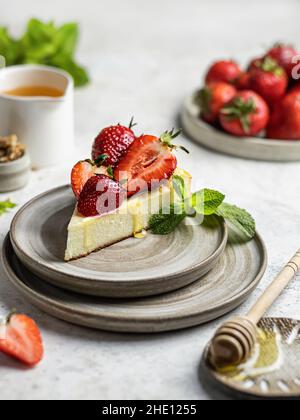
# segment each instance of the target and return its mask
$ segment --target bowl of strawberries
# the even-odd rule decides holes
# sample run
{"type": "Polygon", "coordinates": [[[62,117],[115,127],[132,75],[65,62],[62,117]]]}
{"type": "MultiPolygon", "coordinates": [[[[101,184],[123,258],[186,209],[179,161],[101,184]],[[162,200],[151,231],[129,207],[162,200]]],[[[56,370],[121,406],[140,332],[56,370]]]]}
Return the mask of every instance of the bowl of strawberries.
{"type": "Polygon", "coordinates": [[[234,61],[230,60],[217,61],[211,65],[206,74],[203,87],[186,99],[182,117],[186,132],[200,144],[216,151],[244,158],[275,161],[295,161],[300,160],[300,53],[294,47],[283,44],[276,44],[260,57],[252,59],[244,69],[234,61]]]}

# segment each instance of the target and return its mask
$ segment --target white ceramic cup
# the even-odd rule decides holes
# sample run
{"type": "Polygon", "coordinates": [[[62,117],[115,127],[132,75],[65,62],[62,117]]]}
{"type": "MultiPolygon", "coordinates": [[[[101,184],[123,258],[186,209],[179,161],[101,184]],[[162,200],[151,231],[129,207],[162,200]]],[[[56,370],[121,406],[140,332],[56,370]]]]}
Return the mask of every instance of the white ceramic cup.
{"type": "Polygon", "coordinates": [[[0,70],[0,135],[16,134],[20,142],[26,145],[33,168],[39,168],[68,161],[73,150],[74,142],[74,128],[73,95],[74,87],[72,78],[65,72],[51,67],[36,65],[22,65],[4,68],[0,70]],[[63,92],[63,96],[57,97],[31,97],[7,95],[3,92],[26,86],[45,86],[55,88],[63,92]]]}

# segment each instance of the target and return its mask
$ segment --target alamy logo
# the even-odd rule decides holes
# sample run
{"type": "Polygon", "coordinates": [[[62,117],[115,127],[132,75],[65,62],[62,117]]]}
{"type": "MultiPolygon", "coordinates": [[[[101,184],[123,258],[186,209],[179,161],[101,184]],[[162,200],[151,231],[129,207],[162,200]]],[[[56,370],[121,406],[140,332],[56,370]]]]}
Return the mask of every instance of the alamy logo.
{"type": "Polygon", "coordinates": [[[0,55],[0,69],[6,67],[6,61],[4,56],[0,55]]]}
{"type": "Polygon", "coordinates": [[[292,78],[295,80],[299,80],[300,78],[300,55],[299,55],[292,57],[292,63],[295,64],[295,65],[292,71],[292,78]]]}

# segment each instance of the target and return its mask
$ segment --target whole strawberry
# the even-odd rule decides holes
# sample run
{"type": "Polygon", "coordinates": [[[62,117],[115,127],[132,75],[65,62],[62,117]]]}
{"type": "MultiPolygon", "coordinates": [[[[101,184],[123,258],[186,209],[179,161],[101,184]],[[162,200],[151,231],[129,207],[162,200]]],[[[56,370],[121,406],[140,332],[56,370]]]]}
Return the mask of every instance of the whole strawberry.
{"type": "Polygon", "coordinates": [[[234,84],[242,72],[238,64],[233,61],[229,60],[219,61],[214,63],[210,68],[206,76],[205,80],[206,84],[214,82],[224,82],[234,84]]]}
{"type": "Polygon", "coordinates": [[[223,107],[220,113],[220,122],[224,130],[229,133],[238,136],[255,136],[265,129],[269,120],[269,109],[266,103],[259,95],[252,91],[240,91],[228,104],[223,107]]]}
{"type": "Polygon", "coordinates": [[[267,137],[271,139],[292,140],[300,140],[300,91],[295,90],[284,97],[275,107],[273,111],[271,116],[270,123],[267,129],[267,137]]]}
{"type": "Polygon", "coordinates": [[[80,214],[86,217],[96,216],[106,214],[114,211],[122,205],[127,195],[125,190],[121,187],[119,183],[104,175],[96,175],[89,179],[84,186],[79,198],[77,207],[80,214]]]}
{"type": "Polygon", "coordinates": [[[289,79],[292,79],[292,73],[293,69],[297,63],[293,63],[293,58],[299,56],[299,53],[293,46],[280,43],[277,43],[276,45],[267,52],[266,56],[270,57],[276,61],[280,66],[284,68],[289,79]]]}
{"type": "Polygon", "coordinates": [[[256,92],[272,107],[277,101],[283,97],[287,90],[288,84],[288,79],[286,74],[283,68],[278,66],[276,61],[268,57],[267,57],[260,62],[249,72],[250,76],[249,84],[250,88],[256,92]]]}
{"type": "Polygon", "coordinates": [[[126,152],[135,139],[135,136],[132,130],[132,128],[134,125],[132,120],[128,128],[119,124],[117,125],[108,127],[103,129],[96,138],[93,144],[92,151],[92,159],[97,160],[101,156],[106,156],[106,159],[104,163],[107,166],[115,167],[126,152]]]}
{"type": "Polygon", "coordinates": [[[212,124],[217,123],[220,109],[234,97],[236,93],[236,89],[231,85],[227,83],[221,82],[215,82],[209,84],[199,91],[195,99],[201,110],[201,118],[208,123],[212,124]]]}

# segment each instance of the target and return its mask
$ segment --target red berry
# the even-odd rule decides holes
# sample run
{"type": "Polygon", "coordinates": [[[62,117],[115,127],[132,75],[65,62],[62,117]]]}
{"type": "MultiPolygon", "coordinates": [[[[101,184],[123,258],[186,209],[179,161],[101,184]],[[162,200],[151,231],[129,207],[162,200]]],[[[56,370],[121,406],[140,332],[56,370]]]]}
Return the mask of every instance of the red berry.
{"type": "Polygon", "coordinates": [[[196,101],[199,105],[201,109],[201,117],[207,122],[213,124],[218,120],[219,113],[220,109],[234,97],[236,93],[236,89],[232,85],[222,82],[215,82],[209,84],[200,91],[196,98],[196,101]]]}
{"type": "Polygon", "coordinates": [[[269,119],[269,109],[265,101],[257,94],[251,91],[240,91],[233,99],[233,100],[223,107],[220,113],[220,122],[225,131],[236,136],[254,136],[260,133],[267,126],[269,119]]]}
{"type": "Polygon", "coordinates": [[[277,103],[273,111],[271,116],[270,123],[267,129],[267,137],[271,139],[292,140],[300,140],[300,91],[295,90],[290,93],[284,97],[281,101],[277,103]]]}
{"type": "Polygon", "coordinates": [[[234,84],[240,75],[242,71],[238,64],[232,61],[228,61],[222,60],[224,61],[219,61],[213,64],[209,70],[206,76],[205,80],[207,84],[214,82],[224,82],[234,84]]]}
{"type": "Polygon", "coordinates": [[[293,58],[299,56],[299,52],[292,46],[278,43],[280,44],[277,44],[271,49],[267,52],[266,56],[270,57],[275,60],[280,66],[284,68],[289,79],[292,79],[292,74],[293,68],[298,64],[293,62],[293,58]]]}
{"type": "Polygon", "coordinates": [[[155,188],[160,181],[168,179],[172,176],[177,166],[177,159],[172,153],[172,149],[169,143],[164,142],[157,137],[149,135],[143,135],[135,140],[127,153],[119,163],[115,170],[114,175],[116,180],[125,182],[128,193],[128,197],[140,191],[155,188]]]}
{"type": "Polygon", "coordinates": [[[0,340],[0,351],[1,351],[19,360],[29,366],[33,366],[37,364],[42,360],[44,351],[41,335],[39,329],[34,321],[26,315],[20,314],[14,314],[9,319],[6,325],[5,338],[0,340]]]}
{"type": "Polygon", "coordinates": [[[257,64],[257,66],[250,71],[250,78],[249,82],[250,88],[256,92],[272,107],[279,99],[283,97],[287,90],[288,84],[288,80],[285,72],[283,68],[278,66],[277,62],[267,56],[264,60],[257,64]]]}
{"type": "Polygon", "coordinates": [[[119,183],[104,175],[96,175],[89,179],[85,185],[80,195],[78,202],[78,209],[79,213],[86,217],[89,217],[106,214],[114,211],[121,206],[126,197],[126,191],[121,187],[119,183]]]}
{"type": "Polygon", "coordinates": [[[236,81],[235,85],[236,89],[241,90],[247,90],[249,89],[250,81],[250,76],[249,72],[242,72],[238,79],[236,81]]]}
{"type": "Polygon", "coordinates": [[[73,168],[71,174],[71,183],[73,191],[77,199],[78,199],[82,190],[88,179],[94,176],[96,168],[91,162],[87,161],[79,161],[73,168]]]}
{"type": "Polygon", "coordinates": [[[126,152],[135,139],[135,135],[131,129],[127,127],[119,125],[104,128],[97,137],[94,142],[92,152],[92,157],[95,161],[99,156],[104,155],[108,156],[104,163],[107,166],[115,166],[126,152]]]}

